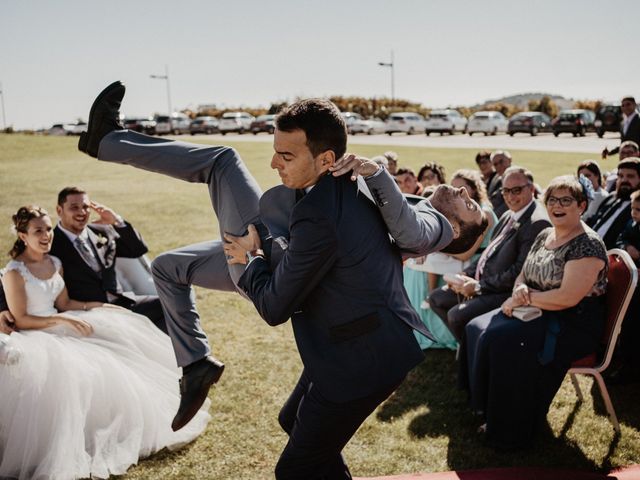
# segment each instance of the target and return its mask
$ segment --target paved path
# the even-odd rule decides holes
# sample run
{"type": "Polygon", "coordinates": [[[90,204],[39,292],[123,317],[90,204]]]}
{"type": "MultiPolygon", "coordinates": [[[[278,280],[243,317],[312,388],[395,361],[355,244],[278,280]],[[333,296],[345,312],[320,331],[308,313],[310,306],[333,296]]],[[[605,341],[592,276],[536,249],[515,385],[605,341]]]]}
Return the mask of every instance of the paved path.
{"type": "MultiPolygon", "coordinates": [[[[512,137],[505,134],[499,134],[495,136],[487,136],[476,134],[472,136],[459,134],[451,136],[432,135],[428,137],[424,135],[413,135],[395,134],[391,136],[385,134],[377,135],[349,135],[349,145],[379,145],[421,147],[444,148],[469,148],[481,150],[494,150],[499,149],[567,152],[580,152],[589,154],[594,159],[600,159],[600,153],[605,146],[610,149],[620,144],[619,134],[608,133],[601,139],[594,134],[588,134],[584,137],[574,137],[569,134],[562,134],[557,138],[548,132],[534,137],[524,134],[517,134],[512,137]]],[[[197,136],[189,137],[188,141],[197,142],[202,138],[222,144],[234,141],[263,142],[273,142],[272,136],[264,133],[256,135],[247,134],[241,135],[236,134],[197,136]]],[[[182,136],[175,139],[187,139],[182,136]]]]}

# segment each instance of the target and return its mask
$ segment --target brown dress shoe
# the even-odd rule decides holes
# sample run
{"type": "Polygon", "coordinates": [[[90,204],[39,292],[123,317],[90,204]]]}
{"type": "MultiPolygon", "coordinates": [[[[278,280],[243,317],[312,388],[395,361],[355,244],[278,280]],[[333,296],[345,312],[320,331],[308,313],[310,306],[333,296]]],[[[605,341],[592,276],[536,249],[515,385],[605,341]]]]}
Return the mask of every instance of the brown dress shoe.
{"type": "Polygon", "coordinates": [[[87,131],[81,134],[78,144],[78,149],[83,152],[93,157],[97,158],[100,141],[109,133],[115,130],[122,130],[123,128],[119,120],[120,112],[119,114],[120,105],[125,93],[125,87],[120,81],[116,81],[105,88],[96,98],[91,108],[87,127],[87,131]]]}
{"type": "Polygon", "coordinates": [[[177,431],[183,427],[195,416],[207,397],[210,387],[219,380],[224,370],[224,364],[210,355],[190,365],[180,380],[180,387],[181,399],[179,409],[172,423],[171,427],[173,431],[177,431]]]}

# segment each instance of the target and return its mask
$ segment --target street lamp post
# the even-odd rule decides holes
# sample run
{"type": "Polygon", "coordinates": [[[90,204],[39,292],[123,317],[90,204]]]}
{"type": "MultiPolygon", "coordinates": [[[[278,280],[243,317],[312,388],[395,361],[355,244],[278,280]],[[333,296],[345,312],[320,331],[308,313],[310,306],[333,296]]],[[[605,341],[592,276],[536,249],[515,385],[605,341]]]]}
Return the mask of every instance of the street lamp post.
{"type": "Polygon", "coordinates": [[[394,77],[394,53],[392,49],[391,51],[391,61],[389,62],[378,62],[378,65],[384,67],[389,67],[391,72],[391,98],[392,106],[395,102],[394,77]]]}
{"type": "Polygon", "coordinates": [[[7,126],[6,125],[5,111],[4,102],[4,94],[2,86],[2,83],[0,83],[0,91],[2,110],[3,126],[3,130],[6,130],[7,126]]]}
{"type": "Polygon", "coordinates": [[[155,79],[167,80],[166,81],[167,89],[168,107],[169,109],[168,114],[170,118],[172,114],[171,96],[170,93],[170,85],[168,67],[169,66],[165,65],[165,75],[150,75],[150,78],[155,79]]]}

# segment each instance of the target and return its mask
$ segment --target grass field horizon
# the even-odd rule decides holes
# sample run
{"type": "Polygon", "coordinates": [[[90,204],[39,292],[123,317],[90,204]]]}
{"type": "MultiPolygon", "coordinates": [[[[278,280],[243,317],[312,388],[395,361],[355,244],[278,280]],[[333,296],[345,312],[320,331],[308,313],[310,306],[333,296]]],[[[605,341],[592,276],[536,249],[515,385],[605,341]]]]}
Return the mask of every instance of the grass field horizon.
{"type": "MultiPolygon", "coordinates": [[[[595,404],[588,393],[580,405],[567,379],[554,401],[548,417],[550,427],[532,450],[504,454],[484,447],[475,432],[479,421],[470,414],[464,394],[456,389],[454,351],[429,350],[423,363],[412,371],[400,389],[366,421],[343,452],[354,476],[367,476],[517,466],[539,466],[603,471],[640,462],[640,415],[638,387],[614,387],[610,389],[623,433],[616,437],[597,393],[595,404]]],[[[265,325],[251,304],[236,294],[196,289],[198,306],[215,355],[226,363],[226,371],[219,384],[210,391],[212,420],[202,437],[176,453],[164,451],[145,459],[118,479],[166,478],[249,479],[273,478],[273,469],[287,438],[277,425],[277,415],[302,369],[289,323],[275,328],[265,325]]],[[[9,260],[7,253],[13,243],[9,219],[19,206],[33,202],[49,210],[55,223],[55,198],[62,187],[74,184],[86,188],[93,200],[108,205],[132,223],[141,232],[149,246],[151,258],[172,248],[220,237],[205,186],[185,183],[128,167],[100,162],[76,151],[77,138],[0,134],[0,266],[9,260]]],[[[457,168],[474,168],[475,149],[458,149],[356,145],[352,151],[369,157],[393,149],[399,154],[400,165],[416,169],[427,160],[444,164],[449,178],[457,168]]],[[[511,150],[516,164],[532,169],[537,183],[544,187],[554,176],[573,173],[578,163],[588,157],[584,154],[519,151],[511,150]]],[[[241,136],[224,139],[238,150],[263,190],[280,183],[277,175],[270,169],[271,145],[267,143],[243,142],[241,136]]],[[[591,380],[581,379],[582,391],[591,392],[591,380]]],[[[601,162],[604,170],[614,167],[616,158],[601,162]]]]}

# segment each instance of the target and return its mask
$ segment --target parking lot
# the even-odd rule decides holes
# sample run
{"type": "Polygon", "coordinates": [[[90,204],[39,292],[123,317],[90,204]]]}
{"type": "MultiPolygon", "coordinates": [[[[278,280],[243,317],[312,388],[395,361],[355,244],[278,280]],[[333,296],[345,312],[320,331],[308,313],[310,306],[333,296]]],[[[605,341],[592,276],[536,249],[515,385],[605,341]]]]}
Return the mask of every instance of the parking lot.
{"type": "MultiPolygon", "coordinates": [[[[543,151],[572,152],[588,153],[595,159],[600,158],[600,153],[605,146],[610,149],[620,144],[619,134],[607,132],[602,139],[594,133],[589,133],[584,137],[574,137],[569,134],[562,134],[558,137],[554,137],[552,133],[542,133],[534,137],[527,134],[516,134],[512,137],[506,134],[498,134],[494,136],[486,136],[478,134],[471,136],[465,134],[447,135],[415,135],[395,134],[391,136],[385,134],[371,135],[349,135],[349,145],[377,145],[445,148],[470,148],[482,150],[493,150],[497,149],[543,151]]],[[[272,142],[272,136],[267,134],[251,135],[228,134],[224,136],[215,134],[190,139],[196,142],[203,138],[223,144],[230,141],[272,142]]],[[[174,138],[186,140],[184,136],[174,138]]]]}

